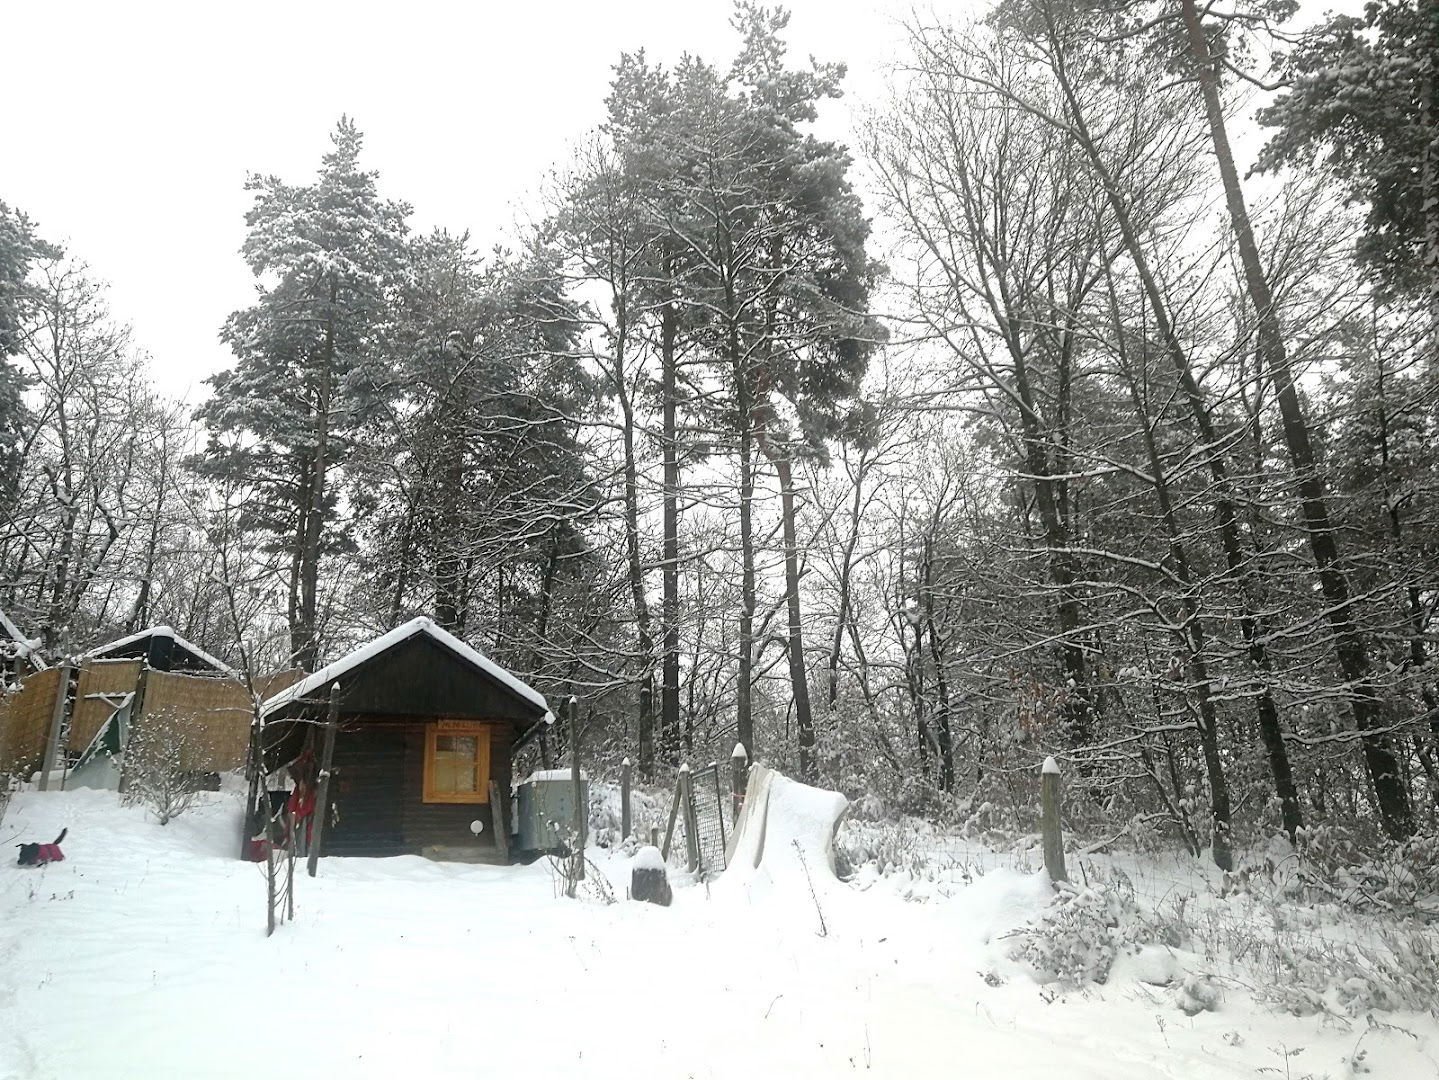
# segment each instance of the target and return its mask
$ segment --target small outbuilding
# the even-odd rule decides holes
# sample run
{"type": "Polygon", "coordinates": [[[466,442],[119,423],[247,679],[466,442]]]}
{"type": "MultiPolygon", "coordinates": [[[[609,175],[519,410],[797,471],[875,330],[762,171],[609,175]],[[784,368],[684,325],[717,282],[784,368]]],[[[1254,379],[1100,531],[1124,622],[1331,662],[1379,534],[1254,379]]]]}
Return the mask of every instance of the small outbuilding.
{"type": "Polygon", "coordinates": [[[554,719],[542,694],[426,617],[409,621],[264,701],[258,749],[265,772],[273,775],[286,768],[302,787],[316,775],[333,698],[336,727],[327,808],[315,808],[324,816],[323,855],[379,856],[413,854],[486,862],[509,862],[511,760],[513,749],[554,719]]]}
{"type": "Polygon", "coordinates": [[[82,655],[81,660],[142,660],[151,670],[211,675],[235,676],[235,672],[227,665],[198,646],[180,636],[169,626],[161,625],[145,629],[95,648],[82,655]]]}

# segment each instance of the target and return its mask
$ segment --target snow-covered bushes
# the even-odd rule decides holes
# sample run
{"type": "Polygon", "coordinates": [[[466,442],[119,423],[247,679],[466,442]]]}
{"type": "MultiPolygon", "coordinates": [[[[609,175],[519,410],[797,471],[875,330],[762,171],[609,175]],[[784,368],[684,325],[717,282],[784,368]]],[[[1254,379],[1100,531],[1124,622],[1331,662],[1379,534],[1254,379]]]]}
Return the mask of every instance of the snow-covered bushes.
{"type": "Polygon", "coordinates": [[[972,869],[963,858],[944,848],[945,838],[929,823],[914,818],[874,821],[857,820],[851,812],[842,823],[835,840],[837,872],[842,879],[850,878],[863,868],[870,867],[877,876],[903,875],[915,881],[963,884],[972,880],[972,869]]]}
{"type": "Polygon", "coordinates": [[[1419,919],[1394,920],[1372,915],[1360,916],[1333,903],[1310,908],[1300,904],[1239,898],[1215,909],[1195,923],[1195,942],[1215,963],[1234,965],[1259,1000],[1296,1015],[1336,1012],[1356,1017],[1374,1011],[1408,1010],[1433,1012],[1439,1009],[1439,943],[1431,926],[1419,919]]]}
{"type": "Polygon", "coordinates": [[[1040,982],[1055,982],[1065,989],[1077,989],[1092,983],[1105,984],[1116,959],[1122,950],[1137,951],[1148,938],[1132,893],[1114,885],[1079,887],[1061,885],[1056,902],[1024,926],[1011,932],[1010,958],[1028,965],[1040,982]]]}
{"type": "Polygon", "coordinates": [[[1300,891],[1309,898],[1332,900],[1354,909],[1397,913],[1420,912],[1432,915],[1439,914],[1439,835],[1421,834],[1397,843],[1378,836],[1360,837],[1354,831],[1338,825],[1318,825],[1300,831],[1297,857],[1290,866],[1276,866],[1274,878],[1294,892],[1300,891]]]}
{"type": "Polygon", "coordinates": [[[125,751],[125,793],[122,801],[128,804],[140,803],[148,807],[163,826],[192,807],[203,786],[198,775],[186,768],[194,756],[193,735],[185,720],[167,710],[146,715],[143,722],[133,726],[125,751]]]}
{"type": "MultiPolygon", "coordinates": [[[[619,784],[592,780],[589,784],[589,843],[602,848],[617,847],[621,842],[622,815],[619,784]]],[[[668,812],[668,803],[653,792],[631,788],[631,838],[639,844],[647,843],[650,827],[664,828],[668,812]]]]}
{"type": "MultiPolygon", "coordinates": [[[[1380,891],[1393,898],[1415,895],[1403,872],[1376,873],[1369,862],[1366,890],[1341,889],[1338,884],[1355,871],[1338,858],[1319,877],[1319,867],[1293,853],[1281,840],[1249,854],[1234,873],[1225,875],[1216,895],[1202,897],[1173,893],[1143,917],[1149,926],[1165,931],[1169,943],[1191,950],[1207,972],[1249,986],[1256,999],[1289,1013],[1360,1016],[1375,1011],[1439,1009],[1439,940],[1422,905],[1375,903],[1373,899],[1380,891]]],[[[1336,851],[1352,850],[1346,838],[1330,836],[1325,840],[1331,860],[1336,851]]],[[[1425,867],[1419,862],[1414,877],[1422,881],[1425,867]]]]}

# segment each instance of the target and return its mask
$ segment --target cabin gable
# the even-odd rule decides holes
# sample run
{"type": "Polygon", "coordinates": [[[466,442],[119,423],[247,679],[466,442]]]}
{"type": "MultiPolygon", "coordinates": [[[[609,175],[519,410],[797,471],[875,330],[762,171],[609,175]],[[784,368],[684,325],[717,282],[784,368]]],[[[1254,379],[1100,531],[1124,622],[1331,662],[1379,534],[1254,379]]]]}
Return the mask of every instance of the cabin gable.
{"type": "Polygon", "coordinates": [[[415,634],[341,677],[343,707],[346,712],[379,716],[436,716],[502,721],[525,727],[543,717],[545,711],[515,694],[485,672],[476,669],[429,635],[415,634]]]}

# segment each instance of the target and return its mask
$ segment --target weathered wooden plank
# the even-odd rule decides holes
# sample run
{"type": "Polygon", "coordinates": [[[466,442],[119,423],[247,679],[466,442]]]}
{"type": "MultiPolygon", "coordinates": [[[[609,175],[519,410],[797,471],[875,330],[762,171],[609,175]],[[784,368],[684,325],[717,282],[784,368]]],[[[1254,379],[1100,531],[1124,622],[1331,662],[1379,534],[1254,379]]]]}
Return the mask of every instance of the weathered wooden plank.
{"type": "Polygon", "coordinates": [[[315,810],[315,818],[307,864],[307,874],[312,877],[316,877],[318,861],[322,848],[324,830],[329,813],[329,795],[335,743],[339,725],[339,683],[331,687],[328,715],[325,731],[315,810]]]}
{"type": "Polygon", "coordinates": [[[61,664],[57,689],[49,727],[49,731],[42,762],[39,787],[42,792],[48,790],[50,775],[60,754],[64,723],[67,710],[69,685],[72,669],[69,664],[61,664]]]}

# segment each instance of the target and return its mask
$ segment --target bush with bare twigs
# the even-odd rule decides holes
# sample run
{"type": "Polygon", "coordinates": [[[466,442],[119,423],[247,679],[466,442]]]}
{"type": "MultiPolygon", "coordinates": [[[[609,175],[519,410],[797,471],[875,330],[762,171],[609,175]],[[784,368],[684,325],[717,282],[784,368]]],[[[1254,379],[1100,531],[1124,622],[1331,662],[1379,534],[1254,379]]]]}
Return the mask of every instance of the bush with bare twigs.
{"type": "Polygon", "coordinates": [[[147,715],[132,730],[125,750],[124,771],[125,783],[123,800],[127,805],[140,804],[150,808],[162,826],[192,808],[202,787],[199,776],[188,767],[195,757],[194,735],[183,718],[168,710],[147,715]]]}

